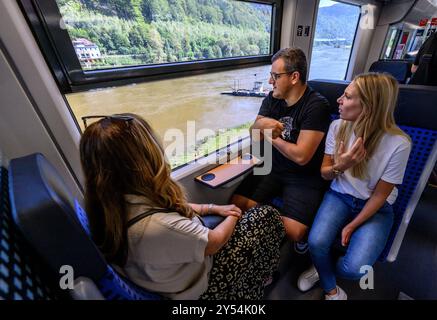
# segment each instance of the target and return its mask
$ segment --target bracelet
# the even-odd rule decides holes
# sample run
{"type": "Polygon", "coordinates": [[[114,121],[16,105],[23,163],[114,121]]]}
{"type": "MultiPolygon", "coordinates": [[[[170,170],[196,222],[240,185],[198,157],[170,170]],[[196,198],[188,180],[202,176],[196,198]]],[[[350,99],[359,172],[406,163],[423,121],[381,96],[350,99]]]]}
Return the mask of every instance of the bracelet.
{"type": "Polygon", "coordinates": [[[211,212],[211,208],[212,210],[213,205],[211,202],[208,206],[208,210],[207,214],[210,214],[211,212]]]}
{"type": "Polygon", "coordinates": [[[344,172],[340,170],[335,169],[334,166],[334,164],[332,167],[332,171],[336,177],[337,176],[342,175],[344,172]]]}

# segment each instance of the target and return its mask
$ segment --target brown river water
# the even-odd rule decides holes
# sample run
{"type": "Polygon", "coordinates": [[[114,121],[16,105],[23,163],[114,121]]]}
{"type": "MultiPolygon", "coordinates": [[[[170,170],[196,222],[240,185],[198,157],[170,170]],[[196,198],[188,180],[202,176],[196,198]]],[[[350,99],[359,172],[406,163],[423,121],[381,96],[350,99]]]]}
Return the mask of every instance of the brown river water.
{"type": "Polygon", "coordinates": [[[117,113],[128,112],[140,114],[149,122],[159,135],[163,137],[166,130],[172,128],[179,129],[186,133],[187,121],[195,121],[196,130],[204,128],[211,129],[215,131],[226,128],[232,128],[254,120],[261,104],[263,98],[251,97],[238,97],[220,94],[221,92],[231,90],[235,81],[239,81],[239,88],[251,89],[255,81],[262,81],[265,89],[271,88],[268,82],[270,66],[265,66],[206,74],[167,80],[163,80],[95,90],[67,95],[67,99],[79,123],[83,126],[81,117],[91,115],[107,115],[117,113]]]}

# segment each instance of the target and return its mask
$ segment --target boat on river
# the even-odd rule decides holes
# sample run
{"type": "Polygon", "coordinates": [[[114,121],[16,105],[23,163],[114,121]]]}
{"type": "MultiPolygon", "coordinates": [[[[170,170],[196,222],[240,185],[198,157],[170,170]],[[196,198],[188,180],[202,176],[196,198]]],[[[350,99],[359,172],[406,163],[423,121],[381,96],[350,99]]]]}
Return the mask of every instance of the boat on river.
{"type": "Polygon", "coordinates": [[[260,81],[255,81],[252,89],[243,89],[237,88],[240,86],[234,84],[234,88],[230,91],[226,91],[220,93],[222,94],[237,96],[254,97],[259,97],[263,98],[268,96],[269,91],[264,90],[263,83],[260,81]]]}

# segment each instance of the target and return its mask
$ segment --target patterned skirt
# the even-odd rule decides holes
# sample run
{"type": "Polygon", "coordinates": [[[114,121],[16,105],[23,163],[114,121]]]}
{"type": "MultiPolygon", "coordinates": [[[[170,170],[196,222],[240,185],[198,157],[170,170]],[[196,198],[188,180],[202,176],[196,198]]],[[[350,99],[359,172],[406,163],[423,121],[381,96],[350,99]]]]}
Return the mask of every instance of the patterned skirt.
{"type": "Polygon", "coordinates": [[[227,244],[214,256],[213,265],[209,275],[208,290],[201,295],[199,299],[220,300],[258,300],[263,298],[265,284],[268,279],[272,277],[273,273],[278,268],[280,253],[280,248],[282,241],[285,236],[285,231],[279,211],[270,206],[265,205],[261,206],[257,206],[245,212],[243,216],[237,224],[234,232],[227,244]]]}

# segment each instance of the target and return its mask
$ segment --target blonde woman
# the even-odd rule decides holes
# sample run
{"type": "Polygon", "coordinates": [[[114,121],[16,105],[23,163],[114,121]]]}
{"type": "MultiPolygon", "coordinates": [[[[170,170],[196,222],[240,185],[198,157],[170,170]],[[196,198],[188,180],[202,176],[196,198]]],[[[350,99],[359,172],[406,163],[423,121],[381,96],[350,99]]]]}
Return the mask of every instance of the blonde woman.
{"type": "Polygon", "coordinates": [[[257,207],[244,213],[236,206],[203,205],[187,203],[183,189],[170,177],[171,169],[165,159],[163,149],[152,129],[145,120],[134,114],[123,114],[103,117],[86,128],[81,139],[80,148],[81,160],[86,180],[85,201],[94,240],[110,263],[114,264],[118,270],[140,286],[171,299],[262,299],[265,282],[271,277],[278,263],[280,242],[285,233],[278,211],[268,206],[257,207]],[[198,216],[215,213],[226,218],[212,230],[205,228],[198,216]]]}
{"type": "Polygon", "coordinates": [[[321,173],[324,179],[332,181],[330,189],[326,194],[319,209],[309,235],[309,249],[314,266],[302,274],[298,280],[298,288],[304,291],[312,287],[319,279],[327,300],[346,300],[348,295],[336,284],[336,276],[347,279],[360,279],[363,275],[360,270],[362,266],[373,265],[384,248],[393,223],[393,212],[392,207],[397,195],[396,185],[401,184],[411,148],[410,138],[396,126],[393,115],[398,93],[398,82],[391,76],[386,74],[368,73],[356,77],[346,89],[343,95],[338,99],[340,118],[332,123],[327,136],[324,159],[321,168],[321,173]],[[348,246],[345,256],[334,263],[329,253],[336,237],[340,237],[342,246],[348,246]]]}

